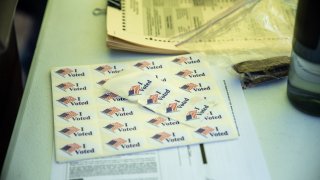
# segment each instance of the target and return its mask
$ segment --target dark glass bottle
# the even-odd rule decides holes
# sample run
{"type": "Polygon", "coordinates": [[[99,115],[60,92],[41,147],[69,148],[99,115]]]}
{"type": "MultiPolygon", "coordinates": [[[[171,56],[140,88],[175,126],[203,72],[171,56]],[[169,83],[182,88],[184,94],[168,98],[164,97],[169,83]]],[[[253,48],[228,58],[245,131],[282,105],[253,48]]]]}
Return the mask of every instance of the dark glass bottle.
{"type": "Polygon", "coordinates": [[[320,1],[316,0],[299,0],[297,10],[293,41],[293,49],[291,58],[292,62],[291,62],[288,80],[287,94],[290,101],[297,109],[312,115],[320,116],[320,1]]]}

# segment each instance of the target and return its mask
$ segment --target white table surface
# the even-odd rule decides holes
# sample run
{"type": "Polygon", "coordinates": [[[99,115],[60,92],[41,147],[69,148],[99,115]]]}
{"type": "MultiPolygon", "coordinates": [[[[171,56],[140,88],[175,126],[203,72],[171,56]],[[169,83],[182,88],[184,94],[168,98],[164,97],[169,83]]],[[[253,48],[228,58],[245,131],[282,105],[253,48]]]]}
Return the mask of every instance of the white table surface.
{"type": "MultiPolygon", "coordinates": [[[[159,56],[108,50],[105,41],[105,16],[92,16],[93,8],[105,8],[105,0],[49,0],[36,50],[13,134],[4,166],[2,170],[1,179],[7,180],[29,179],[38,180],[50,179],[53,149],[53,118],[51,93],[50,68],[56,66],[79,65],[125,61],[151,57],[159,56]]],[[[286,96],[286,79],[249,89],[244,91],[247,102],[272,179],[277,180],[320,180],[320,175],[320,130],[320,118],[306,115],[299,112],[290,105],[286,96]]]]}

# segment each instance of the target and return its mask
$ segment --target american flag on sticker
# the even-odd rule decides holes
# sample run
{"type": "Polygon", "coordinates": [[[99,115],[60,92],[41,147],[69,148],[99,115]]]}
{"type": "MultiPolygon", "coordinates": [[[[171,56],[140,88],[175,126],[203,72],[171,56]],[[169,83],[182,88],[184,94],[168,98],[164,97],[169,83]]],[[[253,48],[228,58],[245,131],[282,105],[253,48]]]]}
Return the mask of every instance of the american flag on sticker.
{"type": "Polygon", "coordinates": [[[78,132],[80,129],[76,127],[72,126],[73,127],[68,127],[61,130],[59,132],[69,137],[74,133],[78,132]]]}
{"type": "Polygon", "coordinates": [[[153,136],[151,138],[158,141],[162,143],[162,141],[163,141],[171,136],[170,134],[165,132],[161,132],[161,133],[156,134],[153,136]]]}
{"type": "Polygon", "coordinates": [[[65,75],[67,75],[73,72],[73,70],[69,68],[62,68],[64,69],[60,69],[56,71],[57,74],[63,77],[65,77],[65,75]]]}
{"type": "Polygon", "coordinates": [[[133,66],[140,68],[141,69],[142,69],[149,66],[150,65],[152,64],[146,61],[142,61],[144,62],[139,62],[133,66]]]}
{"type": "Polygon", "coordinates": [[[189,111],[186,116],[186,120],[190,120],[198,118],[197,117],[197,110],[192,110],[194,111],[189,111]]]}
{"type": "Polygon", "coordinates": [[[107,79],[103,79],[105,80],[102,80],[96,83],[102,86],[103,85],[107,82],[107,79]]]}
{"type": "Polygon", "coordinates": [[[115,132],[115,130],[116,130],[124,126],[124,125],[118,122],[114,122],[116,123],[107,124],[109,125],[105,126],[105,128],[113,132],[115,132]]]}
{"type": "Polygon", "coordinates": [[[181,87],[180,88],[189,92],[198,86],[198,85],[193,83],[190,83],[186,84],[181,87]]]}
{"type": "Polygon", "coordinates": [[[108,142],[107,145],[108,145],[118,150],[118,147],[127,142],[127,141],[121,138],[118,138],[114,139],[108,142]]]}
{"type": "Polygon", "coordinates": [[[167,114],[168,113],[177,111],[177,103],[170,103],[166,109],[167,114]]]}
{"type": "Polygon", "coordinates": [[[77,99],[71,96],[66,96],[68,97],[64,97],[58,100],[57,101],[62,104],[66,106],[70,103],[75,101],[77,99]]]}
{"type": "Polygon", "coordinates": [[[77,116],[78,114],[77,113],[73,111],[68,111],[70,112],[66,112],[59,115],[58,116],[63,119],[67,121],[72,118],[77,116]]]}
{"type": "Polygon", "coordinates": [[[148,99],[147,100],[147,104],[154,104],[158,102],[158,94],[153,94],[155,95],[150,95],[148,99]]]}
{"type": "Polygon", "coordinates": [[[62,83],[57,86],[56,87],[64,91],[66,91],[66,90],[75,86],[74,84],[70,82],[65,82],[67,83],[62,83]]]}
{"type": "Polygon", "coordinates": [[[162,117],[156,117],[158,118],[154,118],[148,121],[148,123],[152,124],[153,125],[157,126],[162,123],[166,121],[166,119],[162,117]]]}
{"type": "Polygon", "coordinates": [[[135,85],[131,87],[128,93],[129,96],[138,95],[139,95],[140,91],[140,85],[135,85]]]}
{"type": "Polygon", "coordinates": [[[187,78],[185,77],[192,74],[192,71],[186,69],[184,70],[183,70],[177,73],[176,75],[181,76],[179,77],[187,78]]]}
{"type": "Polygon", "coordinates": [[[208,126],[206,126],[201,128],[200,128],[195,131],[197,133],[206,137],[208,134],[214,131],[214,129],[208,126]]]}
{"type": "Polygon", "coordinates": [[[183,57],[179,57],[175,58],[172,62],[174,62],[181,65],[183,63],[187,61],[188,59],[188,58],[181,56],[183,57]]]}
{"type": "Polygon", "coordinates": [[[102,65],[104,66],[100,66],[95,69],[96,70],[101,73],[103,74],[108,71],[112,69],[112,67],[107,65],[102,65]]]}
{"type": "Polygon", "coordinates": [[[118,97],[118,95],[111,92],[108,92],[99,97],[100,98],[106,101],[108,101],[117,97],[118,97]]]}
{"type": "Polygon", "coordinates": [[[71,154],[82,147],[81,146],[75,143],[66,145],[65,146],[61,148],[61,150],[69,154],[69,155],[73,155],[71,154]]]}
{"type": "Polygon", "coordinates": [[[103,111],[101,112],[109,116],[111,116],[120,111],[122,111],[118,108],[116,107],[113,107],[106,109],[103,111]]]}

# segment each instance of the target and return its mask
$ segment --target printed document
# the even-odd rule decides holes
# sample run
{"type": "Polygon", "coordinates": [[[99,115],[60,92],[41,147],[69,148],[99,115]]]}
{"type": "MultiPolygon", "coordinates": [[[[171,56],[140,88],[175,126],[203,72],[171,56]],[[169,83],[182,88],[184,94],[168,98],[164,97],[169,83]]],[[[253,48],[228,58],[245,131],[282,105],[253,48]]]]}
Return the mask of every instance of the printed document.
{"type": "Polygon", "coordinates": [[[228,73],[223,69],[214,67],[210,67],[216,80],[224,99],[228,105],[227,109],[232,115],[232,119],[236,122],[239,136],[236,140],[215,142],[189,146],[177,147],[145,152],[126,155],[121,155],[104,158],[100,158],[63,163],[57,163],[53,156],[52,167],[52,179],[67,180],[73,179],[94,180],[155,180],[166,180],[171,179],[180,180],[232,180],[236,179],[255,180],[270,180],[269,174],[257,137],[250,115],[248,111],[240,83],[237,77],[228,73]]]}
{"type": "Polygon", "coordinates": [[[265,51],[276,50],[282,52],[286,52],[290,51],[293,25],[295,15],[295,11],[283,1],[275,0],[258,1],[254,0],[179,0],[175,1],[169,0],[159,0],[155,1],[147,0],[123,0],[114,4],[109,2],[107,9],[107,18],[106,22],[107,36],[107,43],[110,48],[150,53],[156,53],[175,54],[189,52],[201,52],[206,51],[223,52],[227,50],[238,51],[259,50],[263,49],[265,51]],[[180,44],[190,38],[189,34],[202,28],[212,21],[215,22],[216,19],[217,23],[213,23],[203,32],[191,39],[186,43],[180,44]]]}

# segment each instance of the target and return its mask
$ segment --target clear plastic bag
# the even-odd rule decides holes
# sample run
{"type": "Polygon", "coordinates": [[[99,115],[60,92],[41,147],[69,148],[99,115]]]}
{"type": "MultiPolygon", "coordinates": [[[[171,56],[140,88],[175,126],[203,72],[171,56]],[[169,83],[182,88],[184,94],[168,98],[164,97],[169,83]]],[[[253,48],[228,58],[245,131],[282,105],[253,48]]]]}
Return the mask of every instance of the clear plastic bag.
{"type": "Polygon", "coordinates": [[[191,33],[174,37],[182,43],[177,44],[177,47],[184,49],[192,53],[199,52],[204,52],[208,55],[212,56],[214,60],[211,63],[223,65],[228,65],[252,59],[261,59],[276,56],[290,55],[291,50],[292,38],[297,0],[261,0],[257,1],[250,1],[240,8],[216,22],[212,24],[206,24],[201,28],[191,33]]]}

